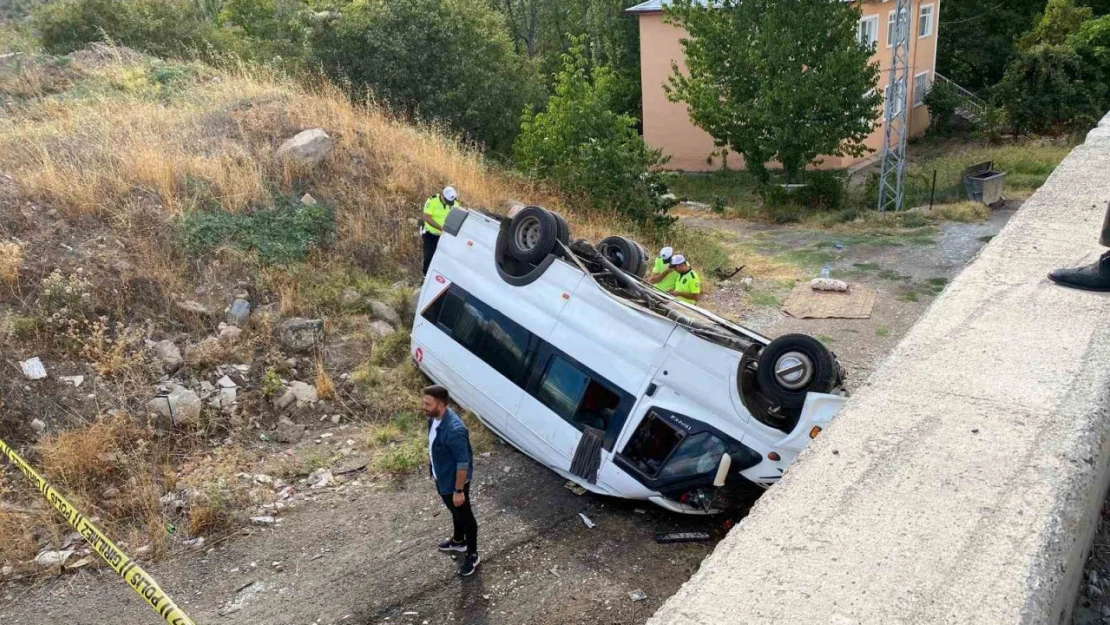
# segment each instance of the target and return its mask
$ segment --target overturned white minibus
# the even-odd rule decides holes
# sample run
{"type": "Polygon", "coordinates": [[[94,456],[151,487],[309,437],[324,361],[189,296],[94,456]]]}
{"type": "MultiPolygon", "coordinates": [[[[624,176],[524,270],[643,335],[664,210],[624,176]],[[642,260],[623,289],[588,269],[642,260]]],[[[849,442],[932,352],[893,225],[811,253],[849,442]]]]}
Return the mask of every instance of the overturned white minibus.
{"type": "Polygon", "coordinates": [[[647,262],[647,252],[627,238],[611,237],[594,246],[584,241],[573,241],[563,217],[539,207],[526,207],[510,219],[456,208],[450,213],[420,295],[412,333],[412,356],[424,374],[448,388],[455,400],[506,441],[547,467],[593,492],[617,497],[649,500],[672,511],[705,514],[723,510],[748,497],[753,485],[765,488],[777,481],[802,448],[826,426],[844,403],[843,370],[832,353],[815,338],[790,334],[775,341],[655,290],[639,279],[647,262]]]}

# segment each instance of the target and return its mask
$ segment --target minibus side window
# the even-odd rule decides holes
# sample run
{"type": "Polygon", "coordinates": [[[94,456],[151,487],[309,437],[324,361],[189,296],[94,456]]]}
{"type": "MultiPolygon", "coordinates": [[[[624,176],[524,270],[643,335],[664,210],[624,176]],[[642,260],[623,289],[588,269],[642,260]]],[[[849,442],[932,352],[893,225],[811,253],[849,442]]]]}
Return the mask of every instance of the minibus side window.
{"type": "Polygon", "coordinates": [[[684,435],[653,411],[648,413],[639,425],[621,454],[648,478],[655,478],[670,455],[683,439],[684,435]]]}
{"type": "Polygon", "coordinates": [[[721,439],[709,432],[702,432],[685,438],[666,463],[658,477],[663,478],[683,477],[704,474],[716,471],[723,455],[726,450],[726,445],[721,439]]]}
{"type": "Polygon", "coordinates": [[[535,394],[537,400],[579,430],[589,427],[608,432],[611,420],[621,404],[622,397],[567,360],[558,355],[553,355],[550,359],[538,389],[535,394]]]}

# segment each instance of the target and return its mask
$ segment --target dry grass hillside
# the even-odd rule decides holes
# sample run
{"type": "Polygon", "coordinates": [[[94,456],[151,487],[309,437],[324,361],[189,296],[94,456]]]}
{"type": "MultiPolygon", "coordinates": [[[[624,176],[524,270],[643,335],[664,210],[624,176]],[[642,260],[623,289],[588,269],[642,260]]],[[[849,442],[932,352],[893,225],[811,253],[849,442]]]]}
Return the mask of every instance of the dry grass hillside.
{"type": "MultiPolygon", "coordinates": [[[[416,401],[421,379],[408,363],[406,326],[420,269],[416,220],[423,200],[449,182],[460,190],[464,204],[503,212],[514,199],[567,210],[559,199],[497,168],[436,128],[410,126],[373,103],[351,103],[337,87],[320,82],[309,87],[265,69],[162,62],[122,49],[98,45],[64,58],[13,54],[0,58],[0,437],[19,448],[61,489],[132,548],[158,553],[233,533],[251,508],[280,506],[281,489],[351,457],[367,457],[372,476],[410,470],[422,457],[416,401]],[[320,164],[308,166],[277,156],[277,147],[303,130],[324,129],[335,145],[320,164]],[[29,380],[20,364],[37,356],[46,367],[46,379],[29,380]],[[299,346],[287,321],[308,318],[308,346],[299,346]],[[224,323],[237,299],[249,302],[252,312],[232,326],[224,323]],[[158,405],[182,399],[200,410],[159,415],[158,405]],[[346,429],[337,439],[311,440],[319,423],[346,429]]],[[[38,552],[74,543],[68,532],[18,476],[0,462],[0,571],[11,577],[42,570],[29,562],[38,552]]],[[[582,221],[569,212],[577,236],[596,238],[606,220],[582,221]]]]}

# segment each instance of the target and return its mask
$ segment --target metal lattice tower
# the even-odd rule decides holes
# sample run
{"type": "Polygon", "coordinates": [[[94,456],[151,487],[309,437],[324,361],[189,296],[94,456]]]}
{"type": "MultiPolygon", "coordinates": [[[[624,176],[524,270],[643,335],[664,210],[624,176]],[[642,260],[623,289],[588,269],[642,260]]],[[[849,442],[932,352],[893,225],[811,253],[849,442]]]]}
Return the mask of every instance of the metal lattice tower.
{"type": "Polygon", "coordinates": [[[895,10],[897,18],[894,28],[894,41],[888,86],[884,106],[884,143],[882,153],[878,200],[878,211],[901,210],[903,206],[904,190],[905,152],[908,127],[907,119],[908,111],[907,100],[910,69],[909,54],[909,41],[912,0],[898,0],[895,10]]]}

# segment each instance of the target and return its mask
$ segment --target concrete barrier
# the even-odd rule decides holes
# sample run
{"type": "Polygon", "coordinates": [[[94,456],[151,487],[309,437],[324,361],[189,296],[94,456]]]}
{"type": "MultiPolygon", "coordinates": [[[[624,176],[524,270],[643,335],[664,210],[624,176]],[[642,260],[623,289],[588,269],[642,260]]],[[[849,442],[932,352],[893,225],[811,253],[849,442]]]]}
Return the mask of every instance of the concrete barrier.
{"type": "Polygon", "coordinates": [[[1110,114],[961,275],[946,290],[830,426],[706,560],[697,574],[655,614],[648,625],[1016,623],[1067,623],[1110,474],[1110,295],[1069,290],[1051,284],[1045,276],[1053,268],[1091,263],[1104,250],[1096,243],[1110,195],[1110,114]]]}

